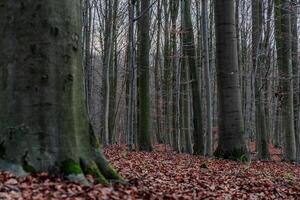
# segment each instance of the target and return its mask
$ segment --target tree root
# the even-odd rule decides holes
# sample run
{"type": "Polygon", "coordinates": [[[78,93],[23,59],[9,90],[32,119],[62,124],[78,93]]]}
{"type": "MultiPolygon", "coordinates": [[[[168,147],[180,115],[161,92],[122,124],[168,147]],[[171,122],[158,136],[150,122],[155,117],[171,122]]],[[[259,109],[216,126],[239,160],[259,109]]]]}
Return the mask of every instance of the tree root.
{"type": "MultiPolygon", "coordinates": [[[[59,167],[59,171],[66,179],[71,181],[80,183],[84,185],[90,186],[91,184],[85,177],[85,175],[90,175],[94,177],[95,183],[99,183],[107,186],[113,183],[126,183],[123,179],[109,163],[99,149],[96,149],[92,154],[92,159],[79,158],[79,163],[71,159],[66,160],[60,163],[59,167]]],[[[5,160],[0,159],[0,171],[7,171],[17,176],[24,176],[29,175],[36,172],[34,168],[30,166],[31,171],[27,170],[28,166],[26,165],[15,164],[5,160]]]]}

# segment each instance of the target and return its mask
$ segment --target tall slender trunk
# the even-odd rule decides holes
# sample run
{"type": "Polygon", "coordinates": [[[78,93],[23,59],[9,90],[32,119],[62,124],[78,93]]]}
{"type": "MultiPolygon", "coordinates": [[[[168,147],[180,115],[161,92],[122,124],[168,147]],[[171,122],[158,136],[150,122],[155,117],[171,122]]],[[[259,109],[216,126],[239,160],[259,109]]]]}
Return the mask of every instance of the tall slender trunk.
{"type": "Polygon", "coordinates": [[[293,99],[293,89],[292,70],[291,37],[291,15],[289,10],[290,6],[290,0],[276,0],[276,18],[276,28],[277,40],[280,40],[276,43],[283,46],[278,46],[278,54],[280,59],[278,61],[279,66],[278,66],[280,77],[280,89],[279,93],[281,106],[282,110],[282,122],[284,133],[284,159],[290,161],[295,161],[296,157],[296,147],[295,134],[294,119],[294,115],[293,106],[294,108],[293,99]]]}
{"type": "Polygon", "coordinates": [[[113,26],[111,23],[113,15],[112,10],[112,6],[111,1],[106,1],[106,10],[105,37],[105,50],[103,60],[103,78],[104,76],[103,83],[105,88],[104,97],[104,126],[103,145],[105,146],[109,144],[109,115],[110,95],[110,66],[112,56],[113,38],[113,26]]]}
{"type": "Polygon", "coordinates": [[[263,49],[262,50],[263,31],[262,27],[263,17],[262,2],[258,0],[252,0],[252,21],[253,19],[252,26],[252,61],[253,69],[255,76],[254,84],[255,94],[255,107],[256,129],[256,147],[258,154],[258,159],[269,159],[268,143],[267,139],[266,126],[265,111],[262,92],[264,88],[264,84],[262,78],[264,69],[263,71],[262,67],[263,65],[262,61],[263,49]]]}
{"type": "Polygon", "coordinates": [[[297,13],[300,11],[297,5],[299,5],[300,1],[296,0],[293,5],[292,9],[291,18],[291,22],[292,30],[291,28],[292,34],[292,64],[293,72],[294,94],[294,117],[295,129],[296,149],[296,160],[299,164],[300,160],[300,131],[299,127],[300,123],[299,116],[300,109],[299,108],[300,102],[299,95],[299,86],[300,82],[299,77],[299,61],[298,36],[299,38],[298,29],[298,17],[297,13]]]}
{"type": "Polygon", "coordinates": [[[215,0],[215,13],[217,60],[218,87],[219,103],[219,140],[218,147],[215,153],[216,157],[221,157],[229,159],[235,159],[248,158],[248,151],[244,135],[244,129],[242,115],[241,98],[238,69],[238,62],[235,17],[234,0],[215,0]]]}
{"type": "Polygon", "coordinates": [[[134,142],[135,128],[134,120],[135,121],[135,103],[136,97],[135,99],[136,94],[135,94],[136,72],[135,67],[136,69],[135,44],[135,35],[134,37],[135,24],[134,20],[135,14],[135,8],[136,0],[129,0],[129,19],[130,23],[129,28],[129,42],[128,71],[128,95],[129,93],[128,102],[127,124],[128,130],[128,143],[129,151],[133,149],[134,142]]]}
{"type": "Polygon", "coordinates": [[[161,53],[160,48],[161,42],[160,44],[161,30],[161,26],[162,18],[161,13],[162,9],[161,5],[161,0],[158,0],[157,11],[157,26],[156,51],[154,75],[155,77],[155,97],[156,121],[156,137],[157,141],[159,144],[163,143],[161,133],[161,113],[160,94],[160,88],[161,82],[159,78],[159,70],[161,66],[161,61],[160,57],[161,53]]]}
{"type": "Polygon", "coordinates": [[[173,148],[177,151],[179,151],[178,142],[178,135],[180,131],[178,125],[180,125],[176,122],[178,122],[177,118],[179,118],[179,116],[177,104],[177,93],[179,88],[177,87],[179,73],[178,72],[179,67],[178,62],[177,53],[178,55],[177,48],[177,22],[179,7],[179,1],[177,0],[172,0],[174,1],[170,1],[171,21],[171,32],[170,36],[171,40],[171,47],[172,57],[171,61],[172,85],[172,115],[173,113],[172,122],[172,127],[173,127],[171,132],[172,136],[172,144],[173,148]]]}
{"type": "Polygon", "coordinates": [[[209,50],[208,39],[209,41],[208,32],[208,11],[207,0],[202,0],[202,15],[203,31],[204,61],[204,65],[206,89],[206,100],[207,108],[206,119],[207,123],[206,138],[206,155],[211,156],[212,156],[213,152],[212,135],[212,113],[211,86],[211,75],[210,70],[211,68],[209,60],[209,50]]]}
{"type": "Polygon", "coordinates": [[[109,144],[113,144],[115,141],[115,125],[116,112],[117,86],[117,82],[118,76],[117,78],[118,66],[118,47],[117,40],[118,42],[117,27],[117,23],[118,18],[117,13],[118,15],[119,0],[114,0],[113,3],[113,7],[112,24],[113,22],[112,31],[112,44],[111,53],[110,70],[110,94],[109,115],[109,144]]]}
{"type": "Polygon", "coordinates": [[[190,75],[192,93],[193,107],[193,118],[194,128],[193,132],[194,140],[194,145],[193,149],[195,154],[202,155],[204,154],[204,141],[202,119],[202,111],[200,91],[199,85],[199,81],[198,72],[196,64],[196,51],[195,46],[193,29],[190,8],[191,4],[191,0],[181,0],[182,5],[184,10],[183,31],[184,31],[183,36],[183,40],[184,56],[187,56],[188,60],[189,69],[190,75]]]}
{"type": "Polygon", "coordinates": [[[171,78],[171,74],[170,55],[171,57],[170,48],[170,32],[169,21],[170,15],[168,5],[168,1],[164,0],[166,1],[163,1],[164,13],[164,50],[163,48],[164,54],[164,90],[163,88],[164,96],[164,112],[165,120],[164,118],[165,124],[165,143],[168,144],[172,144],[171,139],[172,125],[171,120],[172,122],[172,110],[171,103],[172,87],[171,89],[172,83],[171,78]]]}
{"type": "Polygon", "coordinates": [[[150,68],[149,62],[150,40],[149,34],[150,28],[150,16],[149,12],[150,0],[141,1],[140,17],[138,20],[138,27],[139,29],[138,34],[140,34],[138,44],[138,67],[137,65],[139,79],[138,80],[138,97],[139,101],[138,106],[138,145],[140,150],[147,151],[152,151],[152,147],[150,133],[150,103],[149,78],[149,66],[150,68]]]}

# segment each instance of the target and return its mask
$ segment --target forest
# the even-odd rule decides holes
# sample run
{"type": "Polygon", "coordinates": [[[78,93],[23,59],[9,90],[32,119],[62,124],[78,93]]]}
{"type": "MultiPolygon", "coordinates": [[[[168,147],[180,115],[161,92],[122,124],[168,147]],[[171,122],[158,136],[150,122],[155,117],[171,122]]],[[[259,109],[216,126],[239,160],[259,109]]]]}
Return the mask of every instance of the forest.
{"type": "Polygon", "coordinates": [[[75,199],[170,199],[174,200],[211,199],[300,199],[300,0],[0,0],[0,199],[75,199]]]}

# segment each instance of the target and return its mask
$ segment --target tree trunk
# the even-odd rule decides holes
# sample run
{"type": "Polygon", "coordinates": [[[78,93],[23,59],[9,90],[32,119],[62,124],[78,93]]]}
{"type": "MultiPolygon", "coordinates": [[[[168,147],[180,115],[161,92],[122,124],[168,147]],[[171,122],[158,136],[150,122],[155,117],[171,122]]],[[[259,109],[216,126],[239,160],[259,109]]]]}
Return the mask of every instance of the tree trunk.
{"type": "Polygon", "coordinates": [[[248,158],[248,150],[245,142],[244,133],[241,104],[241,99],[239,79],[238,68],[237,44],[236,35],[234,0],[216,0],[215,3],[216,36],[217,60],[218,87],[219,103],[219,140],[218,147],[215,153],[215,156],[230,159],[244,159],[248,158]]]}
{"type": "Polygon", "coordinates": [[[95,136],[91,130],[89,131],[87,112],[85,105],[81,51],[81,5],[79,0],[23,1],[7,0],[0,5],[0,65],[1,89],[2,97],[0,103],[2,110],[0,114],[1,153],[0,170],[8,170],[18,175],[25,175],[24,171],[31,172],[60,172],[67,175],[69,179],[81,181],[86,183],[83,173],[90,173],[103,183],[108,183],[106,179],[121,179],[106,161],[99,149],[99,145],[95,136]]]}
{"type": "Polygon", "coordinates": [[[184,31],[183,36],[183,42],[184,56],[187,56],[188,60],[189,69],[190,75],[192,93],[193,103],[193,118],[194,128],[193,132],[194,140],[194,145],[193,149],[195,154],[202,155],[204,154],[204,141],[202,119],[202,113],[200,92],[199,83],[198,72],[196,64],[196,53],[193,30],[191,14],[190,8],[191,4],[191,0],[182,0],[182,5],[184,10],[183,31],[184,31]]]}
{"type": "Polygon", "coordinates": [[[164,56],[164,81],[163,86],[164,86],[163,90],[164,94],[164,114],[165,120],[164,118],[165,124],[165,133],[164,135],[166,144],[171,144],[171,140],[172,122],[172,109],[171,105],[172,95],[172,82],[171,77],[172,71],[171,73],[170,58],[170,37],[169,16],[168,1],[164,0],[166,1],[163,1],[164,13],[164,18],[165,16],[164,23],[164,50],[163,48],[164,56]]]}
{"type": "Polygon", "coordinates": [[[203,36],[204,56],[204,64],[206,92],[206,99],[207,109],[206,117],[207,122],[206,141],[206,150],[205,152],[207,156],[212,156],[213,152],[212,129],[212,112],[211,87],[211,81],[210,68],[211,68],[209,60],[209,48],[208,41],[209,43],[208,30],[208,11],[207,0],[202,0],[202,8],[203,36]]]}
{"type": "Polygon", "coordinates": [[[262,2],[258,0],[252,0],[252,21],[253,19],[252,26],[252,61],[253,69],[255,76],[254,82],[255,88],[254,86],[255,92],[255,104],[256,134],[256,149],[258,153],[258,158],[266,160],[269,159],[268,142],[266,130],[265,108],[264,106],[262,90],[264,87],[262,78],[263,74],[263,70],[262,68],[263,64],[261,62],[261,58],[263,54],[262,49],[262,27],[263,17],[262,2]]]}
{"type": "Polygon", "coordinates": [[[113,3],[113,7],[112,24],[113,22],[112,31],[112,41],[111,56],[112,58],[110,62],[110,84],[110,93],[109,114],[109,144],[113,144],[115,141],[115,127],[116,109],[117,93],[118,65],[118,46],[117,42],[118,42],[117,28],[118,18],[118,14],[119,0],[114,0],[113,3]]]}
{"type": "Polygon", "coordinates": [[[293,4],[291,16],[292,36],[292,59],[293,73],[294,87],[294,116],[295,129],[296,149],[296,160],[299,164],[300,160],[300,145],[299,124],[299,103],[300,105],[299,98],[299,69],[299,63],[298,42],[298,35],[299,37],[298,30],[298,26],[297,21],[298,23],[298,18],[297,14],[299,10],[297,6],[297,2],[299,5],[299,0],[298,0],[293,4]]]}
{"type": "Polygon", "coordinates": [[[138,25],[140,37],[138,43],[138,67],[137,65],[139,79],[138,77],[139,84],[138,82],[138,95],[139,101],[138,106],[138,145],[140,150],[145,151],[152,151],[152,147],[150,135],[150,107],[149,76],[149,62],[150,40],[149,34],[150,30],[150,17],[148,9],[150,5],[150,0],[142,0],[141,3],[141,16],[138,21],[139,27],[138,25]]]}
{"type": "Polygon", "coordinates": [[[158,0],[157,20],[157,26],[156,51],[154,75],[155,83],[155,101],[156,117],[155,115],[156,121],[156,138],[158,143],[161,144],[163,143],[161,132],[161,113],[160,94],[161,90],[160,88],[161,82],[159,74],[159,70],[161,66],[161,61],[160,57],[161,53],[160,49],[161,25],[162,18],[161,13],[162,9],[161,5],[162,5],[160,0],[158,0]]]}
{"type": "Polygon", "coordinates": [[[278,68],[280,76],[280,90],[279,92],[282,111],[282,122],[284,133],[284,159],[290,161],[295,161],[296,157],[296,150],[295,131],[294,127],[293,94],[292,66],[291,41],[291,17],[289,9],[290,4],[290,0],[276,0],[276,15],[275,19],[277,20],[276,27],[277,31],[276,31],[278,43],[283,46],[278,46],[278,55],[281,54],[279,57],[278,64],[279,64],[278,68]],[[280,12],[277,10],[280,9],[280,12]],[[282,47],[282,49],[279,48],[282,47]]]}
{"type": "Polygon", "coordinates": [[[172,54],[171,65],[172,82],[171,83],[172,105],[171,103],[172,109],[172,121],[171,119],[172,127],[171,131],[172,137],[172,145],[175,151],[179,152],[178,141],[179,133],[180,131],[178,127],[178,120],[179,116],[177,104],[177,93],[179,88],[177,86],[178,81],[178,76],[180,76],[181,75],[177,73],[179,68],[177,54],[178,53],[177,48],[177,27],[176,25],[178,16],[179,6],[179,2],[178,0],[177,0],[170,1],[171,25],[172,26],[170,35],[171,41],[171,50],[172,54]]]}

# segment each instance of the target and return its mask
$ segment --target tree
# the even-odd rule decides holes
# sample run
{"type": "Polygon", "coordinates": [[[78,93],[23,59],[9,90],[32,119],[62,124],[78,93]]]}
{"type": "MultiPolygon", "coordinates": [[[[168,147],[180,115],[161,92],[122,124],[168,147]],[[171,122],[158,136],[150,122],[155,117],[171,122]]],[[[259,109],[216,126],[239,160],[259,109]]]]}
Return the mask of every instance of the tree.
{"type": "Polygon", "coordinates": [[[296,157],[296,144],[295,137],[294,120],[293,87],[292,72],[291,33],[291,15],[289,10],[290,6],[290,0],[275,0],[276,9],[275,13],[276,25],[276,38],[278,46],[277,45],[278,59],[278,68],[280,76],[280,87],[281,91],[279,91],[281,97],[282,121],[284,132],[284,159],[288,161],[295,161],[296,157]]]}
{"type": "Polygon", "coordinates": [[[240,159],[241,157],[248,158],[248,152],[244,136],[244,130],[242,116],[240,89],[238,70],[237,42],[236,35],[234,0],[215,0],[215,15],[216,37],[216,46],[217,52],[216,56],[217,62],[217,78],[219,102],[219,138],[217,150],[215,152],[215,156],[229,159],[240,159]]]}
{"type": "Polygon", "coordinates": [[[253,0],[252,3],[252,61],[253,69],[255,76],[254,82],[255,88],[255,106],[256,110],[255,114],[256,122],[256,145],[259,159],[269,159],[268,143],[266,129],[265,111],[263,99],[262,90],[264,86],[263,82],[261,78],[263,75],[262,63],[260,62],[263,55],[262,50],[262,24],[263,20],[262,17],[263,13],[262,6],[262,2],[258,0],[253,0]]]}
{"type": "Polygon", "coordinates": [[[81,51],[81,1],[77,0],[27,1],[17,2],[13,0],[1,2],[0,11],[0,55],[1,97],[0,106],[1,110],[0,117],[0,133],[1,137],[0,148],[0,169],[10,171],[18,175],[24,175],[31,172],[51,172],[62,173],[72,180],[77,180],[86,183],[83,173],[91,173],[99,182],[107,184],[109,179],[122,179],[105,159],[99,148],[99,143],[89,125],[85,103],[81,51]]]}
{"type": "Polygon", "coordinates": [[[156,114],[155,118],[156,124],[156,139],[159,144],[162,144],[163,142],[161,134],[161,106],[160,102],[161,88],[160,89],[161,82],[160,75],[161,63],[160,52],[161,54],[160,45],[161,39],[160,41],[161,33],[162,13],[161,14],[162,9],[162,5],[160,0],[158,0],[157,3],[157,25],[156,46],[155,65],[154,69],[155,89],[155,108],[156,114]]]}
{"type": "Polygon", "coordinates": [[[167,143],[171,144],[171,136],[170,134],[173,128],[172,126],[172,122],[171,118],[172,114],[172,107],[170,101],[171,103],[172,97],[172,81],[171,77],[172,71],[171,72],[170,53],[170,30],[169,23],[170,13],[168,7],[168,1],[164,0],[166,1],[161,2],[163,3],[164,13],[164,45],[163,49],[164,59],[164,73],[163,77],[164,81],[163,83],[164,101],[164,110],[165,132],[165,143],[167,143]]]}
{"type": "Polygon", "coordinates": [[[138,32],[139,36],[138,47],[138,67],[137,65],[138,71],[138,97],[139,101],[138,106],[139,104],[138,113],[138,144],[140,150],[148,151],[152,151],[152,148],[150,134],[150,115],[149,82],[149,62],[150,40],[149,34],[150,28],[150,17],[149,13],[150,1],[148,0],[142,0],[141,3],[140,17],[138,20],[138,26],[139,30],[138,32]]]}
{"type": "Polygon", "coordinates": [[[184,12],[183,29],[184,32],[183,37],[183,48],[184,56],[186,56],[188,60],[190,80],[192,81],[191,85],[192,93],[193,106],[193,110],[194,116],[193,114],[194,131],[193,129],[194,143],[193,150],[194,154],[203,155],[204,153],[204,138],[203,133],[201,100],[199,84],[199,80],[197,68],[195,59],[196,55],[196,51],[195,46],[193,28],[190,8],[191,4],[190,5],[190,0],[182,0],[182,4],[184,12]]]}
{"type": "Polygon", "coordinates": [[[212,130],[212,110],[211,89],[211,83],[210,68],[211,68],[209,60],[209,46],[208,42],[209,38],[208,33],[209,35],[208,24],[208,9],[207,0],[202,0],[202,15],[203,29],[202,27],[203,37],[204,57],[204,64],[206,92],[207,113],[206,115],[207,119],[207,123],[206,144],[206,155],[211,156],[212,156],[213,152],[212,130]]]}
{"type": "Polygon", "coordinates": [[[180,80],[179,79],[180,75],[179,70],[180,72],[180,66],[178,65],[177,52],[178,54],[177,47],[177,21],[179,9],[179,1],[177,0],[172,0],[170,3],[171,27],[171,34],[170,34],[172,58],[171,61],[171,69],[172,79],[171,83],[173,87],[173,89],[171,86],[172,93],[171,91],[172,97],[172,112],[173,116],[172,121],[172,128],[170,134],[171,132],[172,138],[172,146],[174,150],[178,152],[180,152],[178,139],[180,138],[180,134],[179,115],[180,115],[178,107],[178,101],[180,80]]]}

